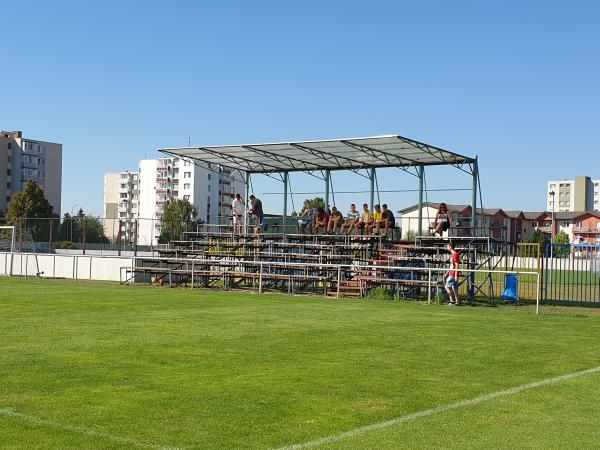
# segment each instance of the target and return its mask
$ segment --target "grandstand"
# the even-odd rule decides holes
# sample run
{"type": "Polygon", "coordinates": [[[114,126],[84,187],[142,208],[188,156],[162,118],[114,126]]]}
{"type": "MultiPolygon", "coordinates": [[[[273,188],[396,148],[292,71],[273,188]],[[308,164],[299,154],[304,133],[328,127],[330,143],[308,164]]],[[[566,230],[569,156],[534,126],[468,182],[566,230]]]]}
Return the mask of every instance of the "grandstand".
{"type": "Polygon", "coordinates": [[[151,257],[138,257],[134,266],[122,268],[122,284],[135,282],[171,286],[239,288],[257,291],[276,290],[291,293],[318,293],[330,296],[361,297],[378,288],[384,288],[398,298],[413,298],[425,295],[431,300],[441,286],[441,274],[448,258],[446,246],[449,241],[454,242],[462,255],[463,267],[474,272],[463,280],[463,291],[471,299],[487,285],[486,296],[494,295],[491,277],[476,277],[474,271],[490,267],[492,258],[504,255],[505,245],[478,229],[476,219],[479,179],[477,158],[462,155],[397,135],[360,138],[279,143],[161,149],[163,153],[188,159],[199,166],[209,169],[220,166],[234,167],[232,177],[243,177],[246,187],[245,198],[248,205],[252,175],[259,174],[282,180],[283,186],[283,207],[280,226],[256,238],[250,235],[236,236],[231,224],[207,224],[198,231],[186,232],[163,248],[156,250],[151,257]],[[370,182],[370,208],[375,204],[376,172],[378,168],[395,168],[418,179],[419,237],[412,241],[402,240],[398,232],[371,236],[359,235],[303,234],[291,233],[287,207],[289,172],[305,172],[320,178],[325,184],[325,207],[330,208],[331,171],[351,171],[360,175],[364,170],[370,182]],[[422,210],[425,194],[425,169],[429,166],[451,166],[472,177],[472,216],[469,224],[462,223],[460,236],[451,236],[443,239],[424,236],[422,210]]]}

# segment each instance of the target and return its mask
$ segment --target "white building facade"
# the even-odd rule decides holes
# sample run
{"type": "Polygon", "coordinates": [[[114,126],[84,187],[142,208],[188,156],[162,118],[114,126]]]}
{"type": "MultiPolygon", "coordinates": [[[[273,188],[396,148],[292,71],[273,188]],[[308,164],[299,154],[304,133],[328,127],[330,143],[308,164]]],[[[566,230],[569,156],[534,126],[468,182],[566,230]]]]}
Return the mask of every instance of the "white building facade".
{"type": "MultiPolygon", "coordinates": [[[[173,199],[187,200],[197,209],[197,219],[207,223],[217,224],[228,223],[231,216],[231,195],[237,193],[244,194],[245,187],[243,174],[229,168],[216,166],[208,167],[200,167],[185,159],[165,157],[156,159],[146,159],[139,162],[138,172],[131,174],[131,188],[123,188],[123,181],[120,177],[124,174],[106,174],[105,179],[105,205],[104,209],[106,220],[105,232],[114,227],[108,219],[115,214],[115,184],[119,185],[118,211],[119,219],[131,225],[119,224],[123,226],[135,226],[135,232],[129,231],[124,234],[129,238],[137,239],[138,245],[156,245],[164,228],[163,220],[164,208],[173,199]]],[[[107,236],[116,237],[107,232],[107,236]]]]}
{"type": "Polygon", "coordinates": [[[586,176],[579,176],[571,180],[556,180],[548,181],[547,186],[547,202],[546,206],[548,211],[567,212],[600,211],[600,179],[592,179],[586,176]]]}
{"type": "Polygon", "coordinates": [[[0,131],[0,210],[5,211],[13,194],[21,191],[29,180],[34,181],[40,185],[44,191],[45,197],[53,208],[53,213],[61,214],[62,178],[62,144],[24,138],[22,131],[0,131]]]}
{"type": "Polygon", "coordinates": [[[103,212],[104,222],[104,232],[107,237],[113,241],[126,242],[135,242],[137,230],[137,225],[139,202],[139,176],[138,172],[121,172],[119,173],[109,173],[105,174],[104,185],[104,208],[103,212]]]}

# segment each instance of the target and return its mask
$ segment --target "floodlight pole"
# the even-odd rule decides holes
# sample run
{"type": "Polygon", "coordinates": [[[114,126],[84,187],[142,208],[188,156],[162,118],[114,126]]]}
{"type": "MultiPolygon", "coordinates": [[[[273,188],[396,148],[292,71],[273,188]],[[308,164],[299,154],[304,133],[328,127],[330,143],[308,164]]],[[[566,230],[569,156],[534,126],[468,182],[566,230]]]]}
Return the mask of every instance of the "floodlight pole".
{"type": "Polygon", "coordinates": [[[418,176],[419,180],[418,193],[419,197],[418,202],[418,217],[417,236],[423,236],[423,223],[422,225],[423,217],[423,207],[424,185],[424,166],[419,164],[418,169],[418,176]]]}
{"type": "Polygon", "coordinates": [[[370,208],[372,212],[374,208],[374,201],[375,181],[376,174],[375,169],[375,167],[371,167],[370,170],[370,176],[369,174],[370,182],[370,208]]]}
{"type": "Polygon", "coordinates": [[[284,185],[283,194],[283,206],[282,227],[282,231],[285,235],[286,232],[287,218],[287,213],[288,191],[288,181],[289,173],[284,171],[283,176],[283,181],[284,185]]]}
{"type": "Polygon", "coordinates": [[[330,170],[328,169],[324,171],[325,191],[325,197],[324,201],[325,205],[325,210],[327,211],[329,210],[330,190],[330,170]]]}

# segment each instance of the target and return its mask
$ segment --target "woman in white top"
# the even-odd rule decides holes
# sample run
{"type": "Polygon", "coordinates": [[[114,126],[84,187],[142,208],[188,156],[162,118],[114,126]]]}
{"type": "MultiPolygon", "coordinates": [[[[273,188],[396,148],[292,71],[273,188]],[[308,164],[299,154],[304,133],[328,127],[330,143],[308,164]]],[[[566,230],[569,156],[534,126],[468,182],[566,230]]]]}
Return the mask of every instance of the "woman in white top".
{"type": "Polygon", "coordinates": [[[440,237],[444,235],[442,234],[449,229],[450,223],[450,217],[448,209],[446,203],[441,203],[439,206],[438,211],[436,215],[435,221],[432,227],[433,231],[433,235],[438,234],[440,237]]]}

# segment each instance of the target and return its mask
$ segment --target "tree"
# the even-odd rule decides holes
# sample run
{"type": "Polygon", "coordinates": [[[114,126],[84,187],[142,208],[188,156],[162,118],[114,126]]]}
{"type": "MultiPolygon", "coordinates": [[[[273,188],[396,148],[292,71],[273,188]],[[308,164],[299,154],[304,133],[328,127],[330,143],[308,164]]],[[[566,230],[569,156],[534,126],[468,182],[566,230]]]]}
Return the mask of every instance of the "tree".
{"type": "Polygon", "coordinates": [[[182,237],[183,231],[187,231],[193,227],[197,213],[196,208],[186,200],[174,199],[168,203],[164,208],[163,215],[163,228],[159,240],[160,243],[166,243],[174,239],[179,239],[182,237]]]}
{"type": "Polygon", "coordinates": [[[312,204],[315,209],[319,209],[317,208],[322,207],[325,209],[325,202],[323,198],[319,197],[316,197],[312,199],[305,199],[304,204],[303,202],[303,207],[300,214],[304,213],[304,212],[307,208],[309,203],[313,203],[312,204]]]}
{"type": "Polygon", "coordinates": [[[558,257],[568,257],[570,254],[570,243],[568,235],[564,231],[560,231],[560,232],[556,234],[554,239],[553,256],[558,257]]]}
{"type": "Polygon", "coordinates": [[[86,215],[81,207],[76,215],[72,216],[68,213],[64,214],[62,224],[59,233],[59,240],[64,241],[83,242],[84,238],[84,230],[86,243],[109,243],[109,239],[104,235],[104,228],[99,218],[86,215]]]}
{"type": "Polygon", "coordinates": [[[49,239],[50,225],[50,218],[59,217],[53,214],[53,209],[45,197],[44,192],[39,184],[29,179],[22,191],[15,193],[12,197],[7,209],[6,216],[6,220],[7,224],[17,227],[21,227],[25,235],[33,241],[45,241],[49,239]]]}
{"type": "Polygon", "coordinates": [[[547,234],[539,230],[534,230],[531,234],[525,241],[522,242],[527,243],[535,243],[540,244],[541,250],[543,252],[547,243],[547,234]]]}
{"type": "Polygon", "coordinates": [[[104,227],[102,223],[98,217],[92,217],[90,216],[85,219],[86,221],[86,241],[89,243],[101,243],[105,244],[110,242],[108,238],[104,235],[104,227]]]}

